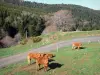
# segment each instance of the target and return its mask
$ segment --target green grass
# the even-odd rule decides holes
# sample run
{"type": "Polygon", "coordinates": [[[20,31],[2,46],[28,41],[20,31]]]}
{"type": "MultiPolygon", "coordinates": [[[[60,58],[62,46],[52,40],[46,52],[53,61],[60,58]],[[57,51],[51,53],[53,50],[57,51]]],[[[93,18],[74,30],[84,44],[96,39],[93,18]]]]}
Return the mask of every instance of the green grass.
{"type": "Polygon", "coordinates": [[[73,32],[54,32],[44,35],[39,36],[43,38],[43,40],[41,42],[37,43],[33,43],[31,39],[29,37],[27,44],[23,45],[20,45],[19,43],[19,45],[8,48],[6,48],[0,49],[0,58],[9,56],[21,53],[28,51],[34,48],[38,48],[45,45],[49,45],[49,44],[61,41],[74,39],[75,38],[81,37],[94,36],[100,36],[100,30],[95,30],[97,31],[87,31],[73,32]],[[55,37],[59,39],[54,39],[56,40],[52,39],[49,38],[54,36],[55,35],[58,37],[55,37]],[[44,40],[46,39],[49,41],[44,40]]]}
{"type": "Polygon", "coordinates": [[[57,56],[53,58],[55,61],[50,62],[50,64],[55,63],[61,64],[63,66],[59,67],[55,67],[55,69],[50,69],[49,71],[45,72],[44,71],[42,68],[40,71],[36,72],[35,65],[35,64],[30,65],[30,67],[27,63],[27,60],[21,61],[23,62],[16,63],[0,69],[0,73],[1,73],[0,75],[7,75],[11,74],[16,75],[100,75],[100,43],[94,42],[95,43],[91,43],[89,44],[85,43],[82,45],[86,48],[78,50],[76,49],[77,50],[73,50],[72,51],[71,46],[65,47],[59,49],[58,52],[56,50],[51,53],[53,53],[57,56]]]}
{"type": "Polygon", "coordinates": [[[43,45],[38,45],[42,43],[32,43],[34,44],[29,44],[21,45],[13,46],[9,48],[6,48],[0,49],[0,56],[1,58],[4,57],[10,56],[16,54],[25,52],[30,50],[34,48],[37,48],[43,45]]]}

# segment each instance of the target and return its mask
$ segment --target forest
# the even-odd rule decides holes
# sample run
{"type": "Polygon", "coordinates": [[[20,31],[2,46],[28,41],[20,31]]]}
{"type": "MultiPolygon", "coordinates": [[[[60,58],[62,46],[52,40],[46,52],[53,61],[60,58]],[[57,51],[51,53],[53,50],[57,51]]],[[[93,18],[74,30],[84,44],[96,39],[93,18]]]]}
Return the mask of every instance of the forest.
{"type": "Polygon", "coordinates": [[[2,0],[0,3],[0,39],[1,39],[7,35],[8,35],[14,38],[14,37],[17,33],[21,33],[22,36],[25,37],[26,33],[28,37],[32,36],[36,36],[41,35],[45,28],[51,25],[55,25],[57,29],[55,30],[60,31],[85,31],[96,30],[100,30],[100,10],[96,10],[81,6],[77,5],[69,4],[47,4],[32,2],[20,0],[16,1],[17,0],[2,0]]]}

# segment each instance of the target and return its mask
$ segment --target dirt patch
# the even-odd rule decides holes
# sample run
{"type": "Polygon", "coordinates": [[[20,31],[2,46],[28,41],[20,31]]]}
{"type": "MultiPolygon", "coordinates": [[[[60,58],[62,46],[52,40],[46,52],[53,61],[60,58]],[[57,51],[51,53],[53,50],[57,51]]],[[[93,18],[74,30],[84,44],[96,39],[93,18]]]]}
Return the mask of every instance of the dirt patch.
{"type": "Polygon", "coordinates": [[[33,65],[29,65],[21,66],[16,68],[10,72],[5,75],[13,75],[18,72],[25,71],[32,73],[32,72],[36,71],[35,64],[31,64],[33,65]]]}
{"type": "MultiPolygon", "coordinates": [[[[32,65],[27,65],[18,67],[11,71],[5,74],[6,75],[13,75],[17,73],[22,72],[24,71],[29,73],[29,75],[43,75],[44,73],[43,65],[40,66],[40,70],[38,72],[36,69],[36,64],[30,64],[32,65]]],[[[48,69],[49,69],[49,68],[48,67],[48,69]]]]}

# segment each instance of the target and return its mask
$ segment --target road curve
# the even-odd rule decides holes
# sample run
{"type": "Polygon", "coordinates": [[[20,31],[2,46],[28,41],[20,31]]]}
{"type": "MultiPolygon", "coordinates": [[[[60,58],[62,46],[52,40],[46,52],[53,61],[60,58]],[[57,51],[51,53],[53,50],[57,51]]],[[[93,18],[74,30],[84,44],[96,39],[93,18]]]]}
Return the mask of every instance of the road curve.
{"type": "Polygon", "coordinates": [[[56,49],[58,45],[58,48],[65,47],[63,46],[68,46],[72,44],[72,42],[78,41],[83,42],[91,42],[89,41],[94,42],[100,42],[100,36],[87,36],[89,37],[81,38],[75,38],[71,40],[58,42],[56,43],[45,46],[35,49],[33,49],[27,52],[22,53],[15,55],[4,58],[1,58],[0,61],[0,68],[4,67],[10,64],[21,61],[21,60],[25,60],[27,56],[28,53],[31,52],[49,52],[53,50],[57,50],[56,49]]]}

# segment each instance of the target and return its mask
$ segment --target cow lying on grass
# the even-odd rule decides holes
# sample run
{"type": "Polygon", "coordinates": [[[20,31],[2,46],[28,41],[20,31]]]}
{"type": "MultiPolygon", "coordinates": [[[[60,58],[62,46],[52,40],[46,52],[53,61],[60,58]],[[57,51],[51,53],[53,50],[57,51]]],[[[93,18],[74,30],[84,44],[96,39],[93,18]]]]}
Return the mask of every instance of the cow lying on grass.
{"type": "Polygon", "coordinates": [[[80,42],[75,42],[73,43],[72,44],[72,49],[76,49],[76,48],[80,49],[82,47],[82,43],[80,42]]]}
{"type": "MultiPolygon", "coordinates": [[[[53,54],[45,53],[29,53],[27,57],[28,63],[29,64],[31,64],[31,59],[35,59],[36,61],[36,66],[39,67],[41,66],[39,65],[44,65],[44,69],[46,72],[48,65],[50,57],[51,59],[54,55],[53,54]]],[[[38,68],[37,69],[38,71],[38,68]]]]}

